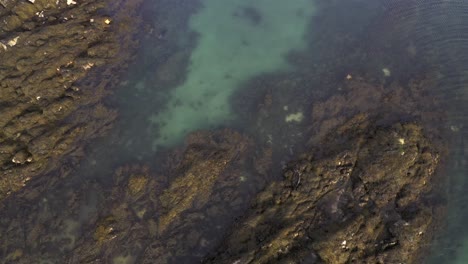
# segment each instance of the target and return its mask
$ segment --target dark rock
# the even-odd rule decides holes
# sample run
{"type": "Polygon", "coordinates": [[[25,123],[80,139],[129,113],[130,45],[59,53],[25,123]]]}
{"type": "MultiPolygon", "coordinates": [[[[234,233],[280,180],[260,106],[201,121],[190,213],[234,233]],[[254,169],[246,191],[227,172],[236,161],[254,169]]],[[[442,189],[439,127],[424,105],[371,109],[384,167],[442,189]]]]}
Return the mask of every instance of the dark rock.
{"type": "Polygon", "coordinates": [[[384,127],[376,126],[375,121],[363,115],[358,115],[328,135],[319,148],[328,150],[308,153],[304,157],[318,156],[318,158],[303,158],[288,164],[284,173],[285,181],[273,183],[259,194],[252,209],[239,224],[232,228],[232,232],[218,252],[205,263],[314,263],[319,260],[325,263],[397,263],[403,260],[407,263],[417,263],[421,246],[430,239],[432,230],[434,205],[423,204],[424,196],[431,192],[435,169],[439,161],[439,154],[423,134],[420,126],[411,123],[405,124],[396,124],[384,127]],[[339,147],[335,146],[337,141],[344,143],[339,147]]]}
{"type": "Polygon", "coordinates": [[[135,43],[132,37],[137,31],[139,20],[134,14],[140,1],[112,1],[108,3],[92,0],[82,1],[76,5],[66,5],[66,1],[44,0],[34,1],[1,1],[2,5],[11,10],[8,14],[0,12],[0,59],[2,63],[0,72],[0,201],[15,192],[26,186],[26,181],[59,168],[65,155],[73,153],[80,153],[84,141],[103,135],[116,116],[115,112],[99,103],[119,81],[119,73],[126,68],[135,49],[135,43]],[[104,23],[109,17],[113,21],[112,25],[104,23]],[[49,18],[58,18],[63,21],[59,23],[49,18]],[[104,14],[113,13],[112,18],[104,14]]]}

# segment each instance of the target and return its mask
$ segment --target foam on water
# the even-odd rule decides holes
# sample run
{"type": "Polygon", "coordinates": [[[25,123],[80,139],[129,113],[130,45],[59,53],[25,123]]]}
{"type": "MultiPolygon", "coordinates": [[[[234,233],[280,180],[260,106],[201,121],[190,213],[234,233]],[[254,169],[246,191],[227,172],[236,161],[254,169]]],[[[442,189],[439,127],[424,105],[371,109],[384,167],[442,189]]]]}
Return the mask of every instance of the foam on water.
{"type": "Polygon", "coordinates": [[[201,10],[191,18],[190,25],[191,29],[199,34],[197,46],[191,56],[191,60],[186,81],[172,91],[166,109],[150,117],[151,122],[156,122],[159,127],[159,134],[154,140],[154,147],[159,145],[169,146],[180,142],[187,133],[199,129],[215,127],[235,118],[228,101],[234,90],[244,81],[258,74],[278,70],[287,70],[289,66],[285,58],[289,51],[305,48],[306,43],[304,35],[314,11],[314,6],[312,0],[297,0],[293,1],[275,0],[204,0],[201,10]]]}

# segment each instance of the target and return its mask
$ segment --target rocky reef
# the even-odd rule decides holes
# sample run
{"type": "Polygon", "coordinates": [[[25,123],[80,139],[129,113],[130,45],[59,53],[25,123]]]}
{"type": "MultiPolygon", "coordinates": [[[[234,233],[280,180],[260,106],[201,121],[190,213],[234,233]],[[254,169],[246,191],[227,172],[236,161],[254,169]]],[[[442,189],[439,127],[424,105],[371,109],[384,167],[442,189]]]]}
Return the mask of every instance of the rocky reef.
{"type": "Polygon", "coordinates": [[[134,50],[136,29],[140,22],[136,13],[141,0],[125,1],[54,1],[45,0],[29,1],[1,1],[0,11],[0,84],[0,200],[24,187],[28,181],[59,167],[64,156],[80,156],[84,141],[103,135],[116,115],[115,111],[106,107],[102,101],[119,82],[121,71],[126,68],[134,50]]]}
{"type": "Polygon", "coordinates": [[[423,127],[421,119],[427,124],[439,118],[425,100],[421,106],[422,92],[429,82],[411,82],[409,86],[387,90],[358,78],[344,86],[346,91],[315,105],[305,117],[312,126],[308,133],[304,151],[289,161],[280,172],[282,179],[274,180],[264,177],[272,167],[271,155],[264,155],[261,143],[231,129],[192,133],[187,139],[185,147],[171,152],[162,166],[166,168],[163,173],[154,173],[146,165],[128,164],[116,170],[111,187],[89,181],[67,192],[65,201],[44,201],[33,206],[24,201],[21,211],[16,209],[18,202],[6,204],[6,210],[12,212],[1,219],[0,230],[4,238],[2,258],[17,263],[27,263],[39,259],[68,263],[154,263],[243,263],[397,263],[403,260],[407,263],[420,263],[444,212],[441,179],[436,172],[445,152],[436,132],[423,127]],[[352,103],[357,97],[372,101],[373,96],[387,99],[378,107],[385,110],[400,102],[399,110],[382,112],[368,104],[352,103]],[[65,208],[58,213],[53,207],[65,208]],[[270,161],[261,163],[262,157],[270,161]]]}
{"type": "MultiPolygon", "coordinates": [[[[128,66],[137,43],[135,35],[141,22],[136,14],[141,0],[103,1],[55,1],[42,0],[28,1],[0,0],[0,143],[0,209],[4,212],[0,218],[0,259],[5,263],[305,263],[421,263],[445,210],[443,193],[444,181],[440,173],[446,152],[439,123],[444,119],[444,113],[429,92],[436,84],[427,75],[408,81],[402,80],[361,78],[356,70],[340,79],[329,76],[342,55],[314,67],[321,68],[320,77],[314,77],[312,68],[302,67],[300,73],[265,76],[250,83],[260,89],[249,89],[248,103],[236,108],[245,119],[247,130],[228,128],[189,134],[183,147],[165,150],[166,158],[119,165],[111,169],[112,179],[69,177],[85,155],[84,146],[91,139],[104,135],[118,114],[103,103],[119,82],[122,70],[128,66]],[[337,89],[331,96],[305,89],[310,83],[325,85],[313,78],[321,78],[337,89]]],[[[163,0],[157,7],[172,7],[174,11],[160,10],[157,27],[146,28],[159,42],[151,59],[157,58],[153,76],[145,78],[145,82],[157,84],[163,90],[168,90],[182,78],[181,65],[187,64],[190,53],[164,52],[176,40],[174,27],[185,27],[170,20],[178,4],[186,4],[187,9],[195,8],[188,3],[163,0]]],[[[237,16],[248,16],[254,24],[262,21],[253,10],[243,9],[237,16]]],[[[148,61],[136,67],[137,72],[153,63],[148,61]]],[[[136,112],[131,112],[121,120],[130,121],[136,112]]],[[[135,126],[128,130],[130,134],[140,127],[135,126]]]]}
{"type": "Polygon", "coordinates": [[[258,195],[250,212],[232,228],[232,232],[227,238],[214,257],[208,259],[205,263],[397,263],[403,260],[407,263],[417,263],[421,247],[430,239],[433,228],[435,206],[429,197],[435,169],[439,161],[439,154],[423,134],[421,127],[415,124],[396,124],[386,127],[378,127],[373,120],[364,115],[357,115],[346,123],[338,127],[334,133],[328,134],[317,150],[306,153],[301,158],[290,163],[284,171],[284,180],[270,185],[258,195]]]}

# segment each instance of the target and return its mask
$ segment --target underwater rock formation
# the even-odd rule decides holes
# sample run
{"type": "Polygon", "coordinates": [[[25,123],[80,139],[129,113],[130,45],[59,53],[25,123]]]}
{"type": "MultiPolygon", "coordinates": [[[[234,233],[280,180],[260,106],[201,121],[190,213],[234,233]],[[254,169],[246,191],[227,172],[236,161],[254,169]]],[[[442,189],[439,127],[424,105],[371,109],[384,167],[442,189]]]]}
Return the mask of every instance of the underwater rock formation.
{"type": "Polygon", "coordinates": [[[233,221],[232,217],[246,209],[249,201],[249,195],[241,194],[249,187],[241,179],[245,174],[244,169],[252,143],[247,137],[230,130],[222,130],[213,133],[201,132],[191,134],[187,141],[187,146],[181,153],[175,153],[169,169],[169,175],[150,175],[147,169],[137,166],[124,167],[117,171],[112,193],[102,206],[107,209],[100,212],[94,223],[88,223],[89,228],[93,231],[81,240],[71,254],[72,263],[110,263],[119,257],[135,259],[140,263],[177,263],[195,261],[214,249],[221,239],[221,234],[213,231],[213,227],[221,231],[229,227],[233,221]],[[197,252],[196,257],[190,254],[197,252]]]}
{"type": "MultiPolygon", "coordinates": [[[[154,173],[146,165],[130,164],[117,169],[112,183],[104,184],[88,180],[77,188],[68,189],[63,202],[43,197],[36,203],[28,203],[37,197],[38,188],[24,187],[14,202],[6,198],[5,208],[9,213],[0,219],[0,232],[3,236],[0,258],[16,263],[31,263],[40,259],[61,263],[201,263],[353,263],[419,263],[445,210],[437,191],[442,181],[435,172],[445,153],[439,136],[441,132],[432,125],[440,120],[442,113],[424,91],[433,84],[425,80],[402,86],[396,84],[386,87],[370,83],[356,77],[351,81],[346,80],[341,93],[321,102],[315,102],[309,111],[304,110],[304,126],[310,126],[304,133],[305,144],[303,154],[294,156],[280,172],[272,157],[275,144],[255,140],[231,129],[195,132],[189,135],[184,148],[169,153],[162,172],[154,173]],[[268,175],[277,172],[283,178],[276,181],[268,175]]],[[[256,116],[259,127],[284,121],[284,115],[275,115],[284,105],[276,105],[275,93],[268,93],[256,116]]],[[[22,160],[28,157],[21,153],[15,159],[22,160]]],[[[68,171],[60,171],[60,177],[68,171]]]]}
{"type": "Polygon", "coordinates": [[[85,140],[103,135],[116,115],[115,111],[109,109],[100,102],[119,81],[119,73],[126,68],[136,43],[133,39],[139,21],[136,14],[140,0],[123,1],[61,1],[38,0],[34,1],[2,1],[0,8],[0,57],[1,64],[0,73],[0,201],[10,194],[19,190],[38,175],[46,173],[58,168],[64,156],[79,156],[85,140]]]}
{"type": "MultiPolygon", "coordinates": [[[[401,263],[420,263],[445,210],[442,200],[443,180],[434,172],[446,152],[440,137],[442,133],[440,124],[444,114],[428,93],[435,85],[430,79],[411,81],[404,87],[396,83],[385,86],[368,82],[360,78],[344,81],[341,92],[324,101],[313,103],[310,115],[305,116],[310,127],[307,139],[309,148],[299,159],[295,158],[284,167],[283,181],[274,182],[258,195],[250,212],[236,224],[216,253],[205,259],[205,263],[401,263]]],[[[268,102],[276,100],[271,94],[267,94],[268,102]]],[[[262,107],[261,115],[265,111],[276,111],[262,107]]]]}
{"type": "Polygon", "coordinates": [[[228,129],[215,132],[200,132],[191,134],[187,141],[187,147],[172,154],[167,166],[166,174],[156,174],[151,172],[148,167],[136,164],[123,166],[116,171],[112,185],[106,188],[95,182],[88,182],[81,187],[67,192],[64,205],[59,201],[48,201],[44,198],[37,204],[27,205],[21,200],[15,202],[25,209],[2,217],[0,224],[0,231],[2,238],[0,258],[17,263],[33,263],[37,261],[50,261],[54,263],[115,263],[122,259],[144,263],[179,263],[188,259],[192,261],[200,259],[216,247],[221,240],[223,233],[248,206],[250,201],[258,190],[252,191],[248,178],[249,153],[252,149],[252,140],[241,134],[228,129]],[[62,208],[59,213],[49,208],[58,206],[62,208]]]}
{"type": "MultiPolygon", "coordinates": [[[[118,114],[101,103],[118,83],[121,70],[127,67],[136,44],[134,37],[140,22],[136,13],[141,0],[94,1],[36,0],[32,1],[0,0],[0,194],[0,209],[4,212],[0,220],[0,259],[6,263],[350,263],[418,263],[444,210],[437,192],[441,179],[434,173],[445,153],[436,124],[442,119],[439,107],[426,93],[433,84],[428,81],[390,84],[399,71],[396,65],[390,65],[393,77],[371,82],[358,77],[360,71],[347,66],[356,64],[356,58],[369,59],[356,49],[356,56],[348,56],[350,44],[345,34],[333,34],[347,46],[340,55],[326,56],[314,69],[302,67],[300,72],[267,75],[253,83],[252,98],[239,100],[255,103],[254,107],[237,107],[252,125],[241,133],[230,129],[197,132],[189,135],[184,148],[171,152],[156,174],[147,164],[119,164],[113,179],[67,177],[85,154],[82,148],[89,139],[103,135],[118,114]],[[313,90],[327,90],[332,86],[337,94],[322,101],[313,90]],[[333,68],[340,64],[352,78],[340,80],[333,68]],[[314,77],[323,80],[310,85],[314,77]]],[[[179,38],[178,33],[187,30],[182,22],[175,23],[172,18],[189,12],[175,13],[164,8],[196,8],[194,2],[165,0],[156,5],[160,10],[154,26],[147,28],[159,41],[146,62],[134,68],[140,72],[154,62],[152,74],[142,85],[168,91],[184,79],[192,80],[197,91],[200,85],[179,69],[188,64],[192,50],[177,51],[176,42],[192,42],[192,37],[179,38]]],[[[227,98],[240,81],[255,75],[249,67],[267,70],[281,69],[292,60],[318,62],[292,54],[285,62],[283,56],[262,56],[267,63],[253,64],[234,75],[230,72],[219,74],[215,91],[226,84],[229,91],[220,97],[227,98]]],[[[268,17],[268,10],[245,6],[226,17],[227,24],[247,17],[246,32],[251,33],[264,23],[286,24],[268,17]]],[[[213,46],[229,52],[239,46],[249,57],[256,44],[239,38],[229,42],[233,49],[227,49],[216,40],[203,46],[211,55],[213,46]]],[[[205,101],[189,97],[185,106],[190,112],[205,101]]],[[[287,51],[292,42],[290,36],[282,41],[268,41],[287,51]]],[[[148,98],[147,108],[166,103],[167,98],[148,98]]],[[[202,18],[199,29],[215,25],[210,15],[202,18]]],[[[194,120],[206,118],[207,108],[202,107],[194,120]]],[[[139,108],[127,113],[127,122],[139,114],[139,108]]],[[[293,26],[298,32],[285,28],[285,32],[302,36],[302,29],[293,26]]],[[[211,70],[213,63],[201,61],[199,65],[211,70]]],[[[162,135],[172,136],[177,129],[164,131],[162,135]]],[[[229,109],[229,103],[222,99],[222,109],[229,109]]],[[[296,13],[304,15],[315,13],[310,10],[296,13]]],[[[304,22],[309,21],[299,16],[289,16],[304,22]]],[[[306,43],[301,39],[296,46],[303,47],[306,43]]],[[[168,110],[180,110],[174,103],[168,110]]],[[[322,45],[330,45],[328,38],[322,45]]]]}

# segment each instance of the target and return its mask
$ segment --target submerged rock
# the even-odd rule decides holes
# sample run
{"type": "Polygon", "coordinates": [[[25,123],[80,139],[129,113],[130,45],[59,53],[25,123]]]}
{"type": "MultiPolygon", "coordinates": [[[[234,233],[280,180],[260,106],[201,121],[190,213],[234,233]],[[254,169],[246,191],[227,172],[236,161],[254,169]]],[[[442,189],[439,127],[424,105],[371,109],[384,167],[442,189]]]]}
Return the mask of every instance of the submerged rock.
{"type": "Polygon", "coordinates": [[[242,193],[249,187],[239,179],[245,174],[243,169],[247,163],[252,144],[248,138],[231,130],[222,130],[213,133],[201,132],[191,134],[187,141],[187,146],[183,151],[174,154],[168,170],[168,175],[151,175],[148,169],[140,166],[126,166],[117,171],[112,194],[101,205],[104,209],[94,221],[87,224],[89,229],[94,230],[91,234],[85,235],[72,252],[69,259],[81,263],[111,262],[116,257],[132,256],[138,259],[140,263],[176,263],[180,263],[188,260],[195,261],[214,249],[221,239],[222,233],[213,233],[213,227],[223,231],[233,223],[232,216],[239,215],[247,206],[251,196],[242,193]]]}
{"type": "MultiPolygon", "coordinates": [[[[353,263],[417,263],[438,220],[437,213],[443,210],[435,198],[435,171],[443,152],[435,139],[441,131],[431,130],[440,117],[439,109],[422,91],[426,83],[411,83],[404,88],[397,84],[386,87],[365,82],[355,74],[338,87],[343,91],[323,102],[311,102],[299,90],[308,82],[285,75],[272,81],[275,92],[268,93],[256,111],[247,111],[254,121],[253,134],[262,139],[255,142],[245,135],[229,129],[191,134],[184,149],[171,154],[166,169],[157,174],[144,165],[136,164],[119,167],[112,182],[106,184],[87,179],[76,187],[71,183],[64,189],[60,184],[84,154],[82,142],[104,134],[117,114],[100,102],[119,81],[119,71],[127,66],[135,42],[133,38],[140,20],[134,15],[141,0],[93,1],[38,0],[21,2],[0,0],[0,57],[0,208],[5,213],[0,220],[0,258],[7,263],[122,263],[353,263]],[[304,137],[308,143],[301,157],[291,146],[301,144],[304,137]],[[295,106],[279,96],[302,102],[295,106]],[[281,171],[279,160],[291,160],[281,171]],[[283,180],[272,182],[274,174],[282,174],[283,180]],[[271,131],[279,125],[284,128],[276,134],[271,131]],[[62,166],[64,156],[72,166],[62,166]],[[5,198],[16,191],[15,200],[5,198]]],[[[187,63],[189,53],[173,53],[157,65],[154,78],[161,84],[174,84],[181,78],[178,68],[187,63]]],[[[161,43],[175,36],[172,29],[181,25],[165,17],[159,19],[156,27],[161,43]]],[[[254,25],[263,21],[256,10],[243,8],[238,15],[248,17],[254,25]]],[[[172,17],[164,8],[171,2],[174,9],[183,3],[166,0],[158,4],[165,16],[172,17]]],[[[168,44],[156,51],[162,55],[168,44]]],[[[228,80],[233,76],[225,75],[221,79],[228,80]]],[[[342,65],[333,60],[329,64],[342,65]]]]}
{"type": "MultiPolygon", "coordinates": [[[[275,168],[271,161],[272,149],[258,147],[262,142],[255,142],[245,135],[229,129],[191,133],[184,148],[170,153],[160,172],[155,174],[148,166],[136,164],[123,166],[115,171],[113,182],[106,185],[87,181],[78,188],[69,188],[62,200],[59,195],[50,195],[34,203],[27,203],[37,197],[38,188],[25,187],[21,192],[23,200],[12,201],[6,198],[8,214],[0,220],[0,233],[4,234],[0,257],[19,263],[29,263],[39,260],[49,260],[59,263],[109,263],[127,260],[136,263],[376,263],[419,263],[422,255],[444,210],[443,205],[439,202],[436,183],[442,182],[436,175],[435,171],[444,152],[435,136],[437,131],[422,126],[436,120],[440,116],[428,110],[432,105],[425,101],[426,106],[418,107],[420,102],[413,96],[422,84],[413,83],[410,90],[399,87],[389,90],[365,82],[356,77],[344,93],[315,104],[312,111],[304,113],[304,125],[316,124],[306,133],[309,143],[301,155],[296,154],[279,173],[283,178],[276,181],[264,176],[275,168]]],[[[28,165],[29,153],[4,144],[2,150],[16,153],[19,164],[28,165]]],[[[37,148],[48,146],[46,141],[37,143],[37,148]]],[[[260,114],[268,115],[269,108],[265,107],[260,114]]],[[[270,105],[275,100],[266,100],[264,105],[270,105]]],[[[68,170],[62,170],[60,175],[66,175],[68,170]]]]}

